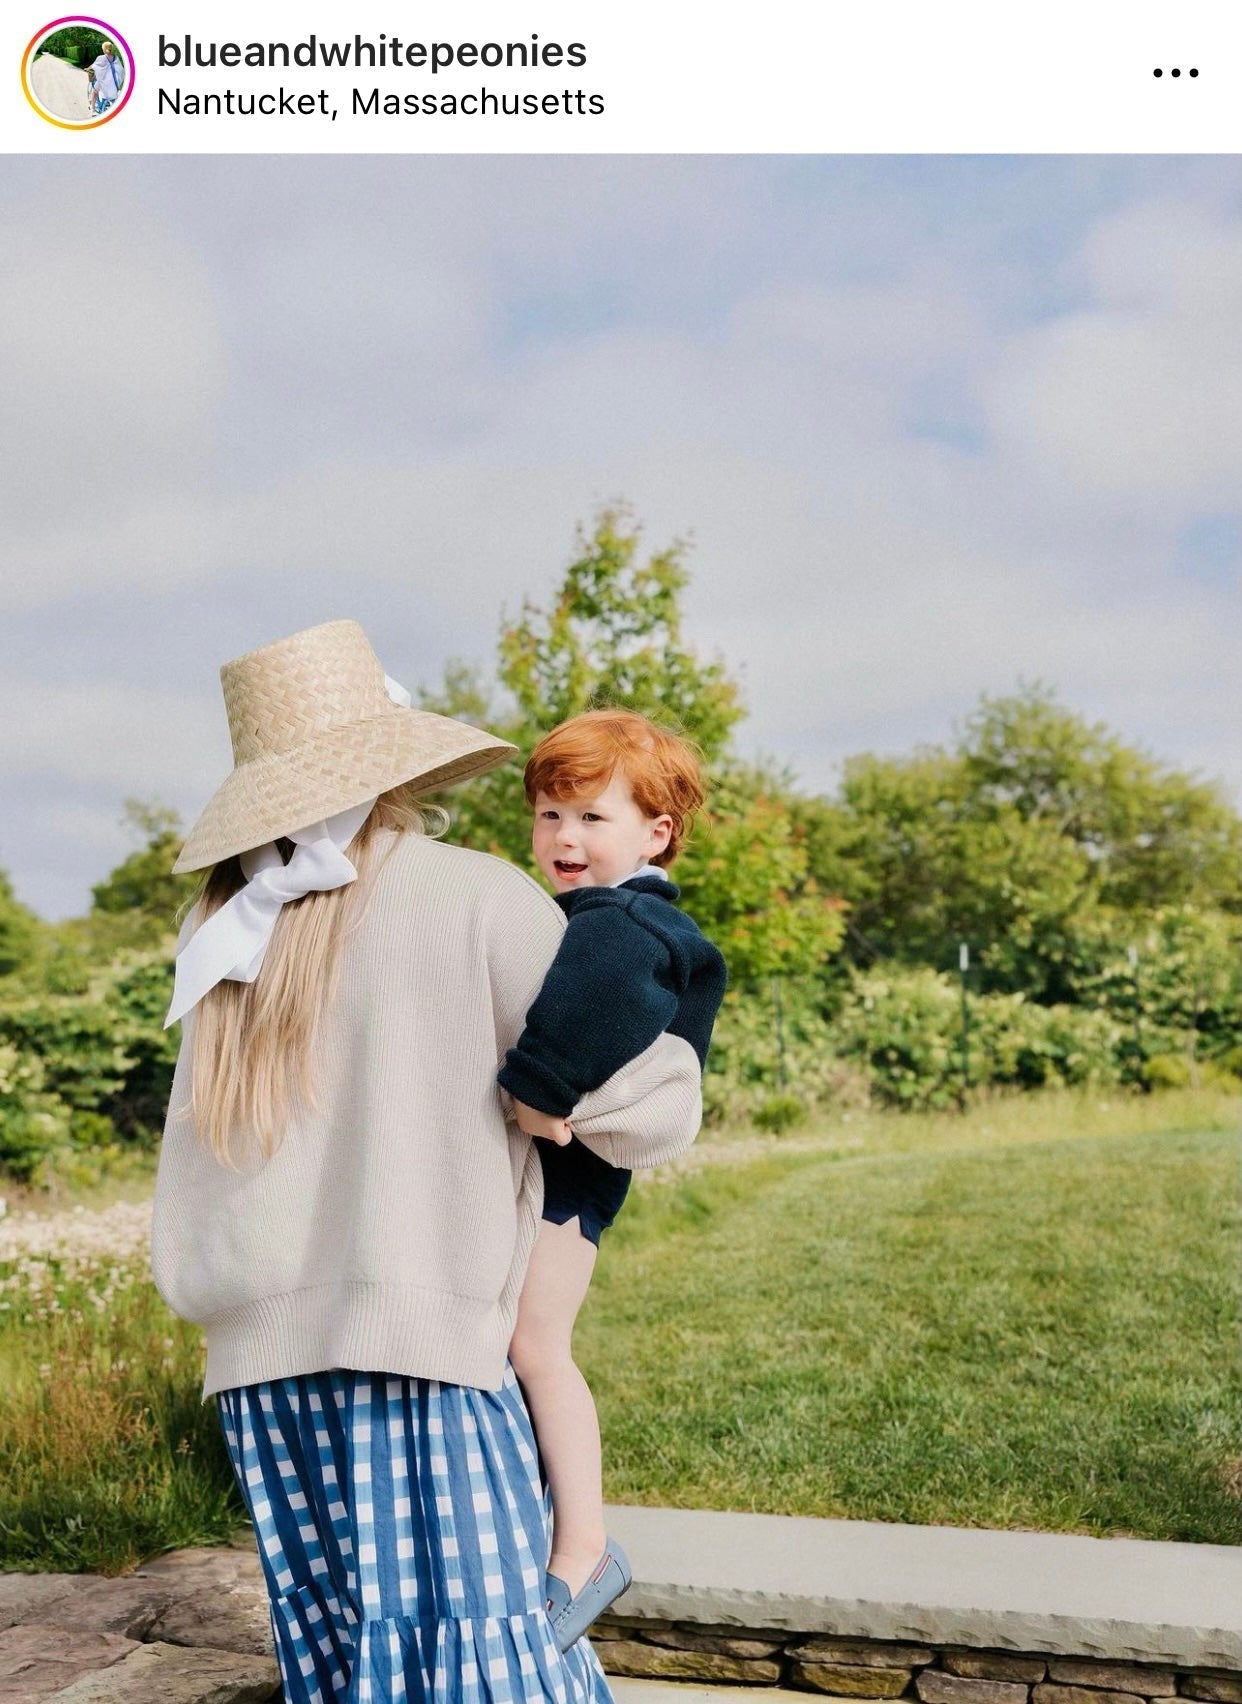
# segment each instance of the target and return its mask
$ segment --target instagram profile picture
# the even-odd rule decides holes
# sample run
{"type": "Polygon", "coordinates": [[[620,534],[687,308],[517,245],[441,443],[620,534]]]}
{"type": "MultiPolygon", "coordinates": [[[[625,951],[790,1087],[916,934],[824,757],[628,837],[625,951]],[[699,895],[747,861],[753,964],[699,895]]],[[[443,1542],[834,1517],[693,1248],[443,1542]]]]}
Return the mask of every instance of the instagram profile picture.
{"type": "Polygon", "coordinates": [[[44,120],[66,130],[91,130],[114,119],[128,102],[134,85],[134,64],[127,40],[105,20],[86,16],[69,16],[56,19],[41,28],[27,45],[21,72],[23,89],[31,106],[44,120]]]}

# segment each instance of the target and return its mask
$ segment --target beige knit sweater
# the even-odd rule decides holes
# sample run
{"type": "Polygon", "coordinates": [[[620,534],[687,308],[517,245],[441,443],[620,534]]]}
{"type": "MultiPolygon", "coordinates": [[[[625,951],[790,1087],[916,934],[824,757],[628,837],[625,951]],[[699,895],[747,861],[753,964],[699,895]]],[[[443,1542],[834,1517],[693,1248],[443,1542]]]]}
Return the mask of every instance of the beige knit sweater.
{"type": "MultiPolygon", "coordinates": [[[[566,924],[562,912],[527,875],[498,859],[411,834],[385,836],[367,882],[361,921],[343,945],[339,983],[316,1040],[319,1108],[311,1112],[298,1098],[284,1142],[271,1160],[237,1172],[220,1165],[197,1139],[188,1110],[192,1012],[185,1021],[156,1183],[151,1259],[157,1288],[176,1314],[202,1325],[208,1346],[204,1398],[221,1389],[342,1366],[498,1389],[542,1204],[542,1173],[533,1145],[507,1119],[495,1078],[506,1049],[514,1044],[566,924]]],[[[691,1145],[701,1117],[699,1064],[688,1042],[665,1036],[576,1108],[574,1129],[598,1154],[621,1166],[656,1165],[691,1145]]]]}

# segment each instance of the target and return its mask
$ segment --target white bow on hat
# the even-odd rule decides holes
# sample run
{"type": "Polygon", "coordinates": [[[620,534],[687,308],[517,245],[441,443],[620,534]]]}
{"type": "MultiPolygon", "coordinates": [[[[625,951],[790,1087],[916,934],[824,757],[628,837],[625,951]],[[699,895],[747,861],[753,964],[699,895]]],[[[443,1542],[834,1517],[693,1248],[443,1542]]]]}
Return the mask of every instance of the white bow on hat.
{"type": "MultiPolygon", "coordinates": [[[[176,1022],[222,979],[253,983],[263,963],[274,927],[283,905],[312,891],[329,891],[353,883],[358,871],[343,852],[368,817],[378,795],[326,819],[288,833],[295,846],[288,863],[284,863],[274,841],[241,853],[241,865],[248,882],[192,935],[177,956],[173,996],[163,1028],[176,1022]]],[[[391,700],[406,707],[412,702],[409,692],[385,674],[385,686],[391,700]]]]}

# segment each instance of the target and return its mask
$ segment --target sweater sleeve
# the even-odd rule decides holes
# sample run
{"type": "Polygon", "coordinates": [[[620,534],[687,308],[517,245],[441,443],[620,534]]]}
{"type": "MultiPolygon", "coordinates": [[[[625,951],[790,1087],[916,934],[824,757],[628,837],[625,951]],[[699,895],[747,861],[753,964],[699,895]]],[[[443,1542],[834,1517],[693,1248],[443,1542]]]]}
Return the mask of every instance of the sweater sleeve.
{"type": "Polygon", "coordinates": [[[584,1094],[598,1088],[629,1062],[644,1053],[677,1015],[679,970],[667,942],[622,906],[603,906],[582,910],[572,916],[554,960],[526,1016],[526,1025],[515,1046],[509,1049],[497,1080],[515,1099],[556,1116],[567,1117],[584,1094]]]}
{"type": "Polygon", "coordinates": [[[648,1168],[669,1162],[690,1148],[699,1130],[702,1116],[701,1070],[695,1049],[686,1039],[664,1033],[640,1056],[621,1068],[599,1089],[584,1096],[573,1112],[573,1130],[576,1138],[609,1164],[624,1168],[648,1168]]]}

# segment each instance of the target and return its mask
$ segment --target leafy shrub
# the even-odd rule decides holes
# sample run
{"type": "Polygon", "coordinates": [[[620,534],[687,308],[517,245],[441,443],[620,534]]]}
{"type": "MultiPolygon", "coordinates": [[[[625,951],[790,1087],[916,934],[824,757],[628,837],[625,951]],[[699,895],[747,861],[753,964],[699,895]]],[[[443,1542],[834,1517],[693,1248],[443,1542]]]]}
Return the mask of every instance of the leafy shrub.
{"type": "Polygon", "coordinates": [[[1042,1006],[1029,1001],[1019,994],[985,996],[968,1001],[969,1020],[981,1054],[977,1069],[972,1067],[972,1081],[1028,1088],[1047,1086],[1115,1083],[1122,1080],[1122,1027],[1108,1012],[1062,1005],[1042,1006]]]}
{"type": "Polygon", "coordinates": [[[1126,1080],[1125,1027],[1107,1012],[1066,1006],[1040,1006],[1015,993],[967,997],[967,1035],[963,1031],[960,987],[951,978],[929,970],[889,970],[863,974],[832,1025],[837,1051],[865,1067],[874,1098],[886,1104],[915,1109],[947,1107],[966,1090],[986,1085],[1029,1087],[1064,1084],[1111,1083],[1126,1080]]]}
{"type": "Polygon", "coordinates": [[[885,1105],[918,1110],[952,1107],[967,1092],[991,1086],[1023,1089],[1069,1085],[1173,1086],[1189,1080],[1183,1037],[1149,1019],[1138,1033],[1112,1010],[1068,1005],[1042,1006],[1017,993],[967,994],[967,1032],[963,1046],[961,989],[957,980],[932,970],[893,967],[857,975],[830,1020],[822,1013],[820,985],[810,979],[781,979],[779,1006],[767,985],[730,991],[718,1020],[704,1086],[705,1118],[710,1122],[747,1118],[765,1128],[787,1128],[794,1115],[777,1107],[791,1097],[802,1117],[819,1106],[885,1105]],[[1175,1061],[1149,1069],[1156,1058],[1175,1061]]]}
{"type": "Polygon", "coordinates": [[[933,1107],[950,1105],[960,1089],[952,1074],[961,1070],[959,998],[950,981],[931,970],[863,974],[857,978],[853,997],[844,1004],[834,1024],[835,1039],[842,1053],[864,1067],[874,1094],[883,1102],[900,1107],[933,1107]]]}
{"type": "Polygon", "coordinates": [[[47,1085],[43,1062],[37,1055],[26,1053],[10,1042],[0,1038],[0,1168],[25,1183],[33,1180],[58,1150],[64,1148],[70,1140],[71,1109],[47,1085]]]}
{"type": "Polygon", "coordinates": [[[804,1121],[807,1115],[807,1108],[797,1094],[785,1093],[768,1097],[757,1105],[752,1114],[752,1120],[759,1129],[778,1134],[804,1121]]]}
{"type": "Polygon", "coordinates": [[[1185,905],[1160,908],[1143,915],[1115,913],[1099,917],[1097,938],[1074,978],[1074,994],[1084,1005],[1105,1008],[1128,1028],[1133,1052],[1150,1062],[1155,1056],[1193,1051],[1199,1058],[1219,1058],[1236,1045],[1242,1025],[1242,927],[1236,917],[1185,905]]]}
{"type": "Polygon", "coordinates": [[[85,25],[71,25],[57,31],[42,44],[39,54],[48,53],[79,66],[89,65],[101,51],[104,38],[99,31],[85,25]]]}
{"type": "Polygon", "coordinates": [[[51,996],[10,1003],[0,1009],[0,1038],[40,1061],[46,1086],[72,1108],[96,1111],[120,1092],[135,1061],[125,1048],[128,1026],[113,1007],[89,996],[51,996]]]}
{"type": "Polygon", "coordinates": [[[1214,1062],[1218,1069],[1228,1075],[1238,1079],[1242,1079],[1242,1043],[1227,1049],[1216,1056],[1214,1062]]]}
{"type": "Polygon", "coordinates": [[[1145,1062],[1145,1076],[1148,1086],[1155,1088],[1183,1088],[1189,1085],[1191,1074],[1190,1060],[1183,1054],[1158,1054],[1145,1062]]]}
{"type": "Polygon", "coordinates": [[[67,994],[20,994],[0,1003],[0,1167],[26,1182],[72,1166],[73,1155],[82,1156],[87,1174],[123,1144],[152,1145],[162,1124],[176,1055],[176,1032],[161,1029],[170,992],[171,970],[166,953],[128,951],[95,971],[85,992],[67,994]]]}
{"type": "Polygon", "coordinates": [[[781,980],[779,1022],[776,1003],[770,983],[748,990],[734,987],[727,994],[715,1027],[703,1088],[705,1121],[712,1124],[753,1119],[764,1104],[792,1092],[804,1114],[821,1105],[866,1106],[868,1094],[865,1078],[856,1065],[841,1058],[831,1030],[820,1009],[818,987],[810,978],[781,980]]]}
{"type": "Polygon", "coordinates": [[[1218,1059],[1197,1060],[1184,1052],[1162,1054],[1146,1059],[1143,1065],[1145,1086],[1152,1089],[1175,1088],[1204,1088],[1231,1092],[1239,1086],[1237,1073],[1229,1071],[1218,1059]]]}

